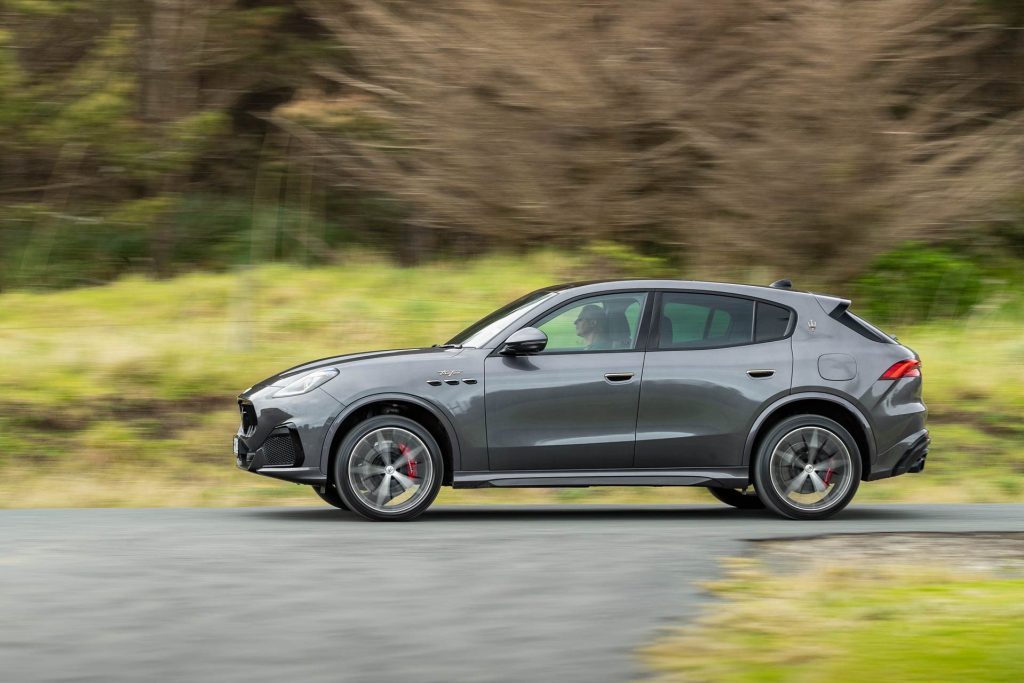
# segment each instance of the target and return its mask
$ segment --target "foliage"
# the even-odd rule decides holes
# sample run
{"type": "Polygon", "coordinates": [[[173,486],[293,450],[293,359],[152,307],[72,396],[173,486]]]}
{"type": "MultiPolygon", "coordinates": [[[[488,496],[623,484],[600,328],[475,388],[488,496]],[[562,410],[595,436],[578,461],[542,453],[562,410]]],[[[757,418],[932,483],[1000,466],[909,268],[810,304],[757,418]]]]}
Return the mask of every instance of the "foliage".
{"type": "Polygon", "coordinates": [[[1018,78],[1024,59],[1016,34],[999,15],[984,19],[976,2],[921,0],[828,3],[720,2],[711,4],[680,0],[643,5],[623,1],[552,8],[549,3],[499,3],[463,0],[442,7],[420,2],[351,0],[340,13],[335,3],[312,1],[303,6],[349,49],[351,63],[330,75],[339,92],[299,93],[313,105],[331,99],[387,121],[403,145],[403,157],[396,161],[393,146],[352,145],[348,136],[312,127],[281,109],[279,122],[318,155],[329,149],[339,168],[410,200],[423,230],[502,243],[521,243],[540,238],[576,245],[597,239],[658,248],[659,253],[689,265],[767,266],[810,271],[832,283],[853,277],[892,241],[970,236],[1022,182],[1019,160],[1024,94],[1018,78]],[[484,51],[468,36],[486,36],[484,51]],[[424,49],[426,42],[450,49],[424,49]]]}
{"type": "Polygon", "coordinates": [[[907,324],[938,318],[956,318],[965,316],[980,301],[984,287],[982,271],[970,257],[944,249],[911,242],[881,256],[872,265],[867,273],[856,281],[855,286],[858,296],[865,296],[864,304],[857,307],[871,320],[881,324],[907,324]]]}
{"type": "Polygon", "coordinates": [[[270,136],[251,110],[269,106],[302,84],[309,62],[323,58],[323,42],[297,19],[294,4],[285,0],[249,6],[234,3],[175,0],[38,3],[23,0],[0,9],[6,27],[0,37],[0,198],[12,201],[0,205],[0,236],[9,247],[0,254],[0,287],[79,284],[133,270],[168,273],[175,265],[207,265],[190,259],[198,249],[180,248],[188,237],[221,252],[215,215],[203,230],[183,236],[179,210],[186,195],[227,194],[226,206],[247,200],[292,213],[301,202],[315,199],[313,191],[280,191],[282,162],[288,173],[287,142],[270,136]],[[274,192],[273,199],[259,196],[264,189],[274,192]]]}
{"type": "Polygon", "coordinates": [[[1002,243],[1019,243],[1018,226],[1004,208],[1021,186],[1024,49],[1019,39],[1018,0],[857,0],[845,3],[669,0],[640,7],[627,0],[561,5],[464,0],[442,5],[414,0],[259,0],[7,0],[0,16],[0,288],[75,285],[142,271],[165,275],[195,267],[225,268],[238,262],[240,241],[253,261],[332,262],[341,246],[355,243],[386,249],[406,263],[541,244],[573,248],[602,243],[661,260],[665,268],[809,271],[821,282],[846,283],[893,243],[993,235],[1002,243]],[[200,202],[211,209],[206,218],[188,209],[200,202]]]}
{"type": "Polygon", "coordinates": [[[660,277],[674,277],[677,272],[670,264],[669,259],[664,255],[648,255],[627,244],[603,241],[598,241],[586,245],[582,251],[583,256],[589,261],[596,277],[620,277],[624,278],[637,277],[655,278],[660,277]]]}
{"type": "Polygon", "coordinates": [[[1006,209],[1003,215],[996,218],[990,225],[990,232],[997,238],[997,244],[1004,247],[1017,259],[1024,259],[1024,193],[1020,193],[1005,203],[1006,209]]]}

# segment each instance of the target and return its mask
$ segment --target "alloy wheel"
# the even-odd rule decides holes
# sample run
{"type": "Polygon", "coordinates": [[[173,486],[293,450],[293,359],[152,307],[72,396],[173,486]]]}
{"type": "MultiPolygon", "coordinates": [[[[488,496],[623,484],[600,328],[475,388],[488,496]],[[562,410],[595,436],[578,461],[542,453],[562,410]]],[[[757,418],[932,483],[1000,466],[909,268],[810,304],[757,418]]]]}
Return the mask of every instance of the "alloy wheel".
{"type": "Polygon", "coordinates": [[[852,459],[849,451],[839,436],[825,428],[814,426],[803,426],[789,432],[780,439],[771,453],[769,464],[769,474],[770,482],[776,493],[796,509],[811,512],[826,510],[842,500],[851,486],[853,475],[852,459]]]}
{"type": "Polygon", "coordinates": [[[426,445],[414,432],[398,427],[384,427],[372,431],[360,438],[353,448],[349,459],[347,476],[352,490],[368,508],[384,514],[400,514],[416,506],[431,490],[435,471],[426,445]]]}

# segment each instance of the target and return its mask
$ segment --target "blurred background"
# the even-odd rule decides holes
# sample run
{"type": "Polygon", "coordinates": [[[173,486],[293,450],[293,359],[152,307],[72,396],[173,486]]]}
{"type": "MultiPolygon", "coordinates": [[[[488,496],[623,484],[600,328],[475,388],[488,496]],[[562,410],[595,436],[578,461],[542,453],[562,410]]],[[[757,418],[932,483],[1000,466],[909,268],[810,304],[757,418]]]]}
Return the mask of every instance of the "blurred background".
{"type": "MultiPolygon", "coordinates": [[[[543,0],[5,0],[0,6],[0,506],[317,504],[309,490],[235,472],[229,443],[239,420],[233,396],[254,382],[295,363],[340,352],[437,344],[498,305],[552,282],[594,277],[649,276],[730,280],[762,284],[787,276],[798,287],[854,298],[854,309],[922,354],[934,445],[926,473],[865,486],[863,500],[1023,501],[1024,488],[1024,3],[1020,0],[720,0],[554,2],[543,0]]],[[[703,501],[701,490],[444,491],[441,501],[703,501]]]]}

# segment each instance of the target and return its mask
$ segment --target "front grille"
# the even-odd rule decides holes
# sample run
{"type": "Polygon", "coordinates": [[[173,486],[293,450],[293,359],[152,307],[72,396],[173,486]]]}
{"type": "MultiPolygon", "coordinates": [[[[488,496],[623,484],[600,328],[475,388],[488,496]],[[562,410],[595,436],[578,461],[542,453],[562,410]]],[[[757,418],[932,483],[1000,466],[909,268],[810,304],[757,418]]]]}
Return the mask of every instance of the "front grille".
{"type": "Polygon", "coordinates": [[[239,407],[241,414],[242,433],[246,436],[250,436],[255,433],[257,425],[257,418],[255,409],[253,405],[247,401],[239,400],[239,407]]]}
{"type": "Polygon", "coordinates": [[[265,466],[296,466],[301,462],[302,450],[297,438],[291,431],[287,430],[282,432],[275,432],[269,436],[262,447],[265,466]]]}

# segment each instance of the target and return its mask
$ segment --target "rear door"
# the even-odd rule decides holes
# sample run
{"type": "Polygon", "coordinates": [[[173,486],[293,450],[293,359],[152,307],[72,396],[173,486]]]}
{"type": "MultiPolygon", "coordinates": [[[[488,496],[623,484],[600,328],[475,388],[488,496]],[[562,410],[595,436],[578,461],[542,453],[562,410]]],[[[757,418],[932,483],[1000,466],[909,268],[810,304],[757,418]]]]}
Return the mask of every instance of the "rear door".
{"type": "Polygon", "coordinates": [[[633,464],[637,411],[645,352],[638,350],[646,336],[642,322],[649,297],[648,292],[618,292],[577,299],[530,323],[548,335],[548,346],[542,353],[528,356],[490,356],[485,360],[487,437],[490,469],[495,470],[554,470],[628,468],[633,464]]]}
{"type": "Polygon", "coordinates": [[[789,308],[745,298],[710,292],[659,292],[652,319],[653,329],[644,367],[638,416],[635,466],[639,468],[733,467],[742,465],[744,442],[751,426],[762,407],[791,390],[793,362],[790,335],[796,316],[789,308]]]}

